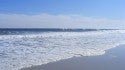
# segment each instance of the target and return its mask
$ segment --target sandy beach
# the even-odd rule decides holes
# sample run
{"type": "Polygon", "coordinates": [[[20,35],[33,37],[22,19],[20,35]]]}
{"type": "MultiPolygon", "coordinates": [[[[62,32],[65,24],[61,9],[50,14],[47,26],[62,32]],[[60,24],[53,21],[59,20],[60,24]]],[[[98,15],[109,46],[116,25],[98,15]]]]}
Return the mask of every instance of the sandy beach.
{"type": "Polygon", "coordinates": [[[125,45],[121,45],[117,47],[109,50],[105,52],[107,53],[103,54],[105,55],[97,56],[81,57],[76,57],[68,59],[55,62],[50,63],[43,65],[35,66],[28,68],[24,68],[20,70],[124,70],[125,68],[125,59],[124,61],[125,57],[124,53],[125,51],[125,45]]]}

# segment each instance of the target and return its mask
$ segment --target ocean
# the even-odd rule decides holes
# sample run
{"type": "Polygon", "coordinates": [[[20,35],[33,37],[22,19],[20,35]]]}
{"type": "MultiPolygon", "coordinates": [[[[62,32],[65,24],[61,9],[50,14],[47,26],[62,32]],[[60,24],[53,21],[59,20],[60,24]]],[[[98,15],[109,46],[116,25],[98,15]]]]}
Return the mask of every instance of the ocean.
{"type": "Polygon", "coordinates": [[[22,68],[29,67],[37,65],[48,64],[46,63],[55,62],[61,60],[75,57],[90,56],[97,56],[105,54],[105,50],[106,51],[112,48],[116,47],[121,44],[125,44],[125,30],[111,29],[50,29],[44,28],[46,29],[0,29],[0,70],[18,70],[22,68]]]}

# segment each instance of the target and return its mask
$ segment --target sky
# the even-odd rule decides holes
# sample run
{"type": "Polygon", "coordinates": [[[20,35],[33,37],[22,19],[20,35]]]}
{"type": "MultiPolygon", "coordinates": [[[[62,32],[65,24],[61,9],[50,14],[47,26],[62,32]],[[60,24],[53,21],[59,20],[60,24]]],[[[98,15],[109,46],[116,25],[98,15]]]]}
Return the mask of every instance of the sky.
{"type": "Polygon", "coordinates": [[[0,0],[0,28],[89,28],[104,29],[102,28],[111,29],[125,29],[125,0],[0,0]]]}

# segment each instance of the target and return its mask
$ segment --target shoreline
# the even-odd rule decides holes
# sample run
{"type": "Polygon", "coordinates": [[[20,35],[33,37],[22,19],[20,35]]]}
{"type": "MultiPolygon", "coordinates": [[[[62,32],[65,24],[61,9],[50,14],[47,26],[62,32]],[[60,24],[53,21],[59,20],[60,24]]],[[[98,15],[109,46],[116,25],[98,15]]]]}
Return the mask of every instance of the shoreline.
{"type": "Polygon", "coordinates": [[[80,57],[76,57],[68,59],[62,60],[55,62],[53,62],[46,64],[35,66],[34,66],[27,68],[23,68],[19,70],[120,70],[125,69],[125,62],[124,58],[125,60],[125,55],[122,54],[125,52],[125,45],[120,45],[116,47],[108,50],[106,52],[104,55],[94,56],[89,56],[85,57],[87,56],[80,57]]]}

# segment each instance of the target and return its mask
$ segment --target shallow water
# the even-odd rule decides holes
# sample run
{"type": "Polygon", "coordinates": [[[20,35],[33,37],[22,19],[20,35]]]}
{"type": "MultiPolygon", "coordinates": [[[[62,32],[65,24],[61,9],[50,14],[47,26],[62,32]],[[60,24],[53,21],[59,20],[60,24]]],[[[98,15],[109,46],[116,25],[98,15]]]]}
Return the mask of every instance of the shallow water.
{"type": "Polygon", "coordinates": [[[58,60],[68,59],[73,57],[90,56],[96,56],[105,54],[105,51],[117,46],[117,45],[125,43],[125,30],[96,30],[98,31],[94,31],[76,32],[47,32],[27,33],[29,32],[22,34],[12,34],[11,36],[11,33],[6,35],[7,34],[0,35],[0,69],[3,70],[17,70],[21,68],[28,67],[36,65],[46,64],[51,62],[60,61],[58,60]]]}
{"type": "Polygon", "coordinates": [[[97,56],[81,57],[76,57],[69,59],[63,60],[56,62],[49,63],[44,65],[36,66],[29,68],[25,68],[20,70],[124,70],[125,68],[125,62],[124,58],[125,60],[125,54],[124,56],[125,50],[125,45],[121,45],[117,47],[109,50],[107,51],[106,52],[104,55],[97,56]]]}

